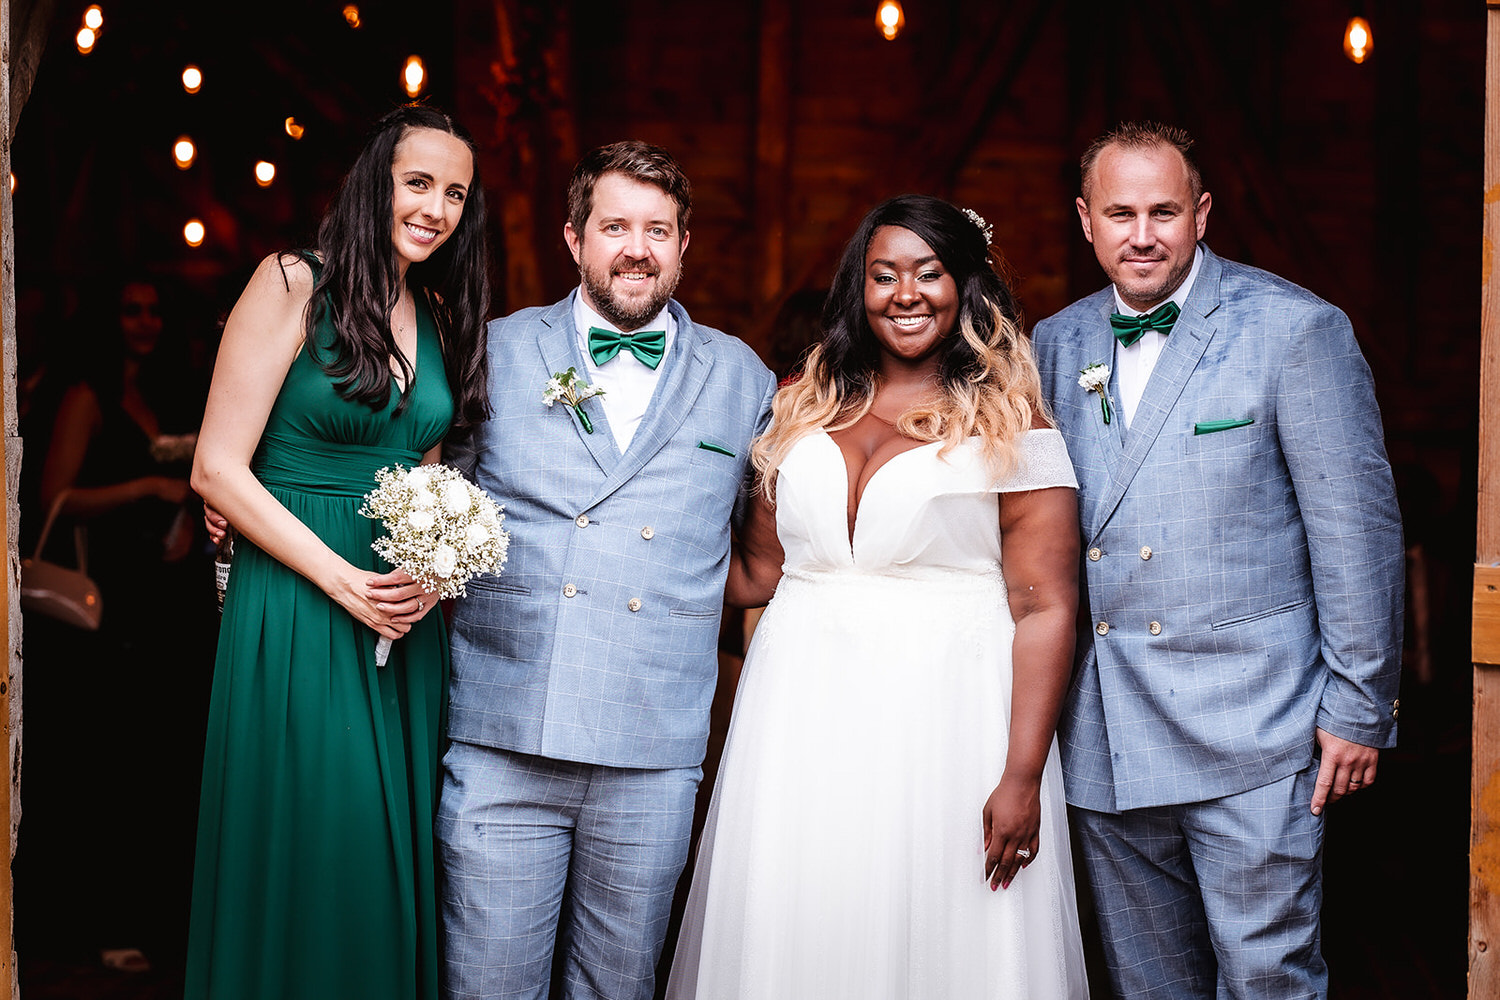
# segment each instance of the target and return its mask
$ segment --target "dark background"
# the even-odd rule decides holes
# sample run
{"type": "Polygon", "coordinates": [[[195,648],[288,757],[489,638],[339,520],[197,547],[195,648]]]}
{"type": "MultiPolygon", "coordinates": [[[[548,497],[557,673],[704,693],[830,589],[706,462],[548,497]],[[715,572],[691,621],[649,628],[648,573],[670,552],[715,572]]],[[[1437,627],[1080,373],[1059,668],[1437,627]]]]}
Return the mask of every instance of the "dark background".
{"type": "MultiPolygon", "coordinates": [[[[124,273],[146,273],[162,281],[171,321],[206,376],[221,317],[262,255],[311,242],[321,210],[374,118],[405,97],[398,74],[407,55],[421,54],[430,76],[423,94],[464,121],[478,139],[491,209],[496,313],[560,298],[577,278],[561,239],[565,179],[581,151],[632,136],[666,144],[683,162],[696,187],[692,239],[679,296],[697,319],[742,336],[784,371],[809,337],[801,306],[818,295],[858,217],[885,195],[922,190],[973,208],[991,221],[1029,319],[1038,320],[1105,283],[1076,222],[1077,157],[1089,139],[1120,118],[1162,118],[1192,131],[1213,205],[1206,239],[1218,254],[1274,270],[1347,310],[1374,371],[1410,545],[1420,550],[1429,595],[1422,615],[1432,668],[1403,677],[1400,747],[1382,757],[1380,784],[1330,813],[1324,934],[1337,997],[1464,995],[1470,703],[1468,601],[1475,501],[1486,10],[1474,0],[1366,0],[1376,44],[1363,66],[1345,59],[1340,42],[1353,0],[1166,0],[1157,4],[975,0],[910,0],[905,33],[888,43],[875,31],[874,0],[752,0],[746,3],[469,0],[361,4],[358,30],[327,0],[253,7],[199,3],[104,3],[105,30],[90,56],[73,45],[85,3],[11,4],[50,14],[49,40],[12,142],[20,397],[28,464],[44,423],[27,387],[65,370],[89,344],[78,307],[124,273]],[[186,172],[172,164],[171,144],[183,133],[197,141],[198,161],[186,172]],[[180,228],[194,216],[209,228],[202,248],[185,247],[180,228]],[[179,72],[190,61],[206,74],[199,95],[183,92],[179,72]],[[250,169],[262,157],[278,166],[271,188],[256,187],[250,169]],[[307,128],[299,142],[282,131],[289,114],[307,128]]],[[[34,996],[84,995],[82,986],[48,986],[56,969],[27,953],[24,900],[17,901],[23,987],[34,996]]],[[[22,504],[23,535],[39,518],[22,504]]]]}

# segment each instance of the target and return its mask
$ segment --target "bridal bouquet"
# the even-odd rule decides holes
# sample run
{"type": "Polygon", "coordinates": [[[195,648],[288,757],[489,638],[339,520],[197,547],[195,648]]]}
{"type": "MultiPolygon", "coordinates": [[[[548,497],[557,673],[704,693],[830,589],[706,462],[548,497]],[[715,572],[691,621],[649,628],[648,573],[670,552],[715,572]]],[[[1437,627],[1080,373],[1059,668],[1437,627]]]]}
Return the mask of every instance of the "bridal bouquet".
{"type": "MultiPolygon", "coordinates": [[[[373,543],[372,548],[390,563],[404,570],[428,592],[443,600],[465,595],[467,582],[481,573],[500,573],[506,559],[510,535],[502,528],[503,508],[450,465],[423,465],[408,469],[398,465],[380,469],[376,474],[377,487],[365,496],[360,514],[381,521],[387,533],[373,543]]],[[[377,666],[385,666],[392,641],[382,636],[376,647],[377,666]]]]}

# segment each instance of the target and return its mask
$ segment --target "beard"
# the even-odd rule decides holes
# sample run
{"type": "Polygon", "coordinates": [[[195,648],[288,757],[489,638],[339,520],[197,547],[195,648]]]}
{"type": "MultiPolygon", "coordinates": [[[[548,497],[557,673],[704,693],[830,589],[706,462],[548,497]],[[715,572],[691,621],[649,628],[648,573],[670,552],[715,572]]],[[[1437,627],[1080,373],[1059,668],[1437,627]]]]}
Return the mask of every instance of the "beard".
{"type": "Polygon", "coordinates": [[[663,274],[660,268],[650,261],[626,261],[617,266],[601,272],[579,267],[580,276],[591,301],[601,315],[623,332],[632,332],[655,317],[669,301],[681,277],[681,264],[669,274],[663,274]],[[637,271],[654,275],[655,279],[653,294],[642,300],[626,300],[615,294],[610,280],[616,271],[637,271]]]}

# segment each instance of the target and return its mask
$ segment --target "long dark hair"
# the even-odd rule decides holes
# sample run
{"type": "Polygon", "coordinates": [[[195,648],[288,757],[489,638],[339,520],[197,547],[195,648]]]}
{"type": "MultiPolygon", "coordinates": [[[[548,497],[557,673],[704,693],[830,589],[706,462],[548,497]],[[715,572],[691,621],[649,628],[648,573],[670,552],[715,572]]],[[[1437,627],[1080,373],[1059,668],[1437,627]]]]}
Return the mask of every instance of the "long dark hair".
{"type": "MultiPolygon", "coordinates": [[[[823,319],[825,333],[818,362],[843,399],[856,399],[870,392],[880,363],[880,347],[868,323],[865,307],[866,254],[877,229],[893,225],[911,231],[928,244],[955,281],[960,294],[960,315],[972,323],[980,341],[990,343],[996,326],[1002,319],[1019,328],[1022,324],[1020,308],[1010,288],[994,269],[987,237],[971,219],[954,206],[933,196],[908,194],[889,199],[868,213],[845,247],[825,301],[823,319]]],[[[985,365],[971,343],[965,337],[949,337],[941,346],[941,381],[948,387],[965,381],[985,365]]]]}
{"type": "MultiPolygon", "coordinates": [[[[383,409],[389,402],[391,387],[389,360],[394,356],[406,385],[415,377],[412,362],[396,346],[388,321],[400,294],[399,270],[392,243],[394,185],[391,171],[397,146],[415,129],[434,129],[462,140],[475,158],[475,171],[457,228],[427,260],[409,265],[406,286],[426,299],[441,334],[446,377],[455,400],[455,425],[462,428],[489,417],[485,328],[489,305],[485,199],[477,168],[477,151],[471,135],[451,117],[427,105],[407,104],[394,109],[376,122],[365,145],[341,185],[319,227],[317,252],[321,263],[305,327],[309,349],[315,348],[315,327],[326,317],[335,331],[333,348],[321,362],[343,398],[383,409]]],[[[409,392],[398,403],[398,412],[408,404],[409,392]]]]}
{"type": "Polygon", "coordinates": [[[881,347],[869,325],[865,307],[866,256],[876,230],[886,225],[907,229],[928,244],[958,287],[960,306],[955,328],[939,345],[940,392],[935,400],[912,407],[900,416],[896,426],[902,435],[924,441],[943,441],[940,454],[975,436],[998,476],[1015,465],[1017,437],[1046,415],[1037,369],[1015,297],[996,269],[983,221],[938,198],[906,194],[881,203],[866,216],[844,250],[825,300],[822,341],[807,353],[802,377],[780,389],[773,401],[773,423],[751,450],[765,496],[774,500],[775,472],[798,439],[817,429],[837,430],[857,422],[872,406],[881,375],[881,347]]]}

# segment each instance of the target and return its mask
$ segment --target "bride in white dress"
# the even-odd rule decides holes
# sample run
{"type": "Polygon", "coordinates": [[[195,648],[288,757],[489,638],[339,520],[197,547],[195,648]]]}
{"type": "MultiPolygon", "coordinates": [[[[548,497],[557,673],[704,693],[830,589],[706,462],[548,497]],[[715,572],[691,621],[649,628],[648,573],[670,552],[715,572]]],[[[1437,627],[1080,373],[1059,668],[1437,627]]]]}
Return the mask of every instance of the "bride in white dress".
{"type": "Polygon", "coordinates": [[[867,216],[844,253],[825,311],[825,338],[806,360],[804,376],[777,394],[772,428],[755,448],[762,479],[730,573],[730,603],[769,603],[747,656],[669,982],[669,998],[797,1000],[1074,1000],[1087,992],[1054,727],[1072,663],[1077,593],[1078,537],[1073,474],[1060,434],[1047,426],[1037,373],[1010,291],[991,266],[987,226],[937,198],[906,196],[883,203],[867,216]]]}

